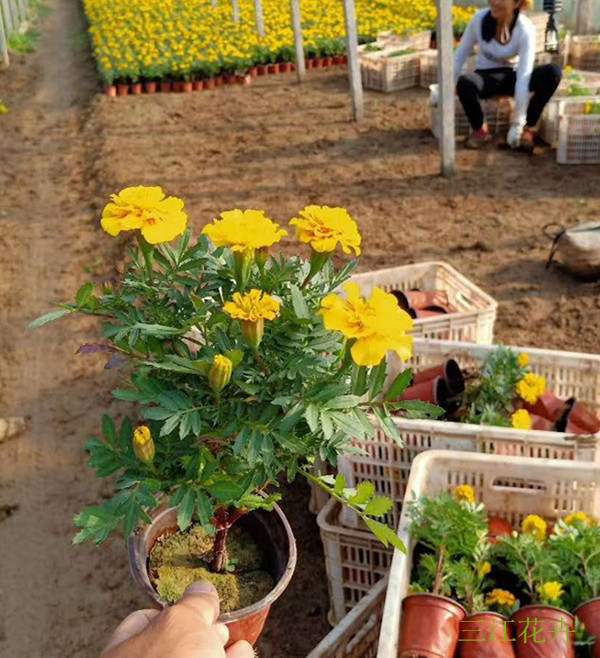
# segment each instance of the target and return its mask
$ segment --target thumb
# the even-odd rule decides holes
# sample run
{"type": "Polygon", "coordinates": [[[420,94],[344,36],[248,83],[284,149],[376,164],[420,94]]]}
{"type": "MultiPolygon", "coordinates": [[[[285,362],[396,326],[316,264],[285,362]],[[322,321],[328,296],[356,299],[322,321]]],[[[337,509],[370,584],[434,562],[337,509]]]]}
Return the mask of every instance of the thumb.
{"type": "Polygon", "coordinates": [[[216,621],[219,616],[220,608],[219,597],[216,589],[212,584],[207,581],[202,580],[193,583],[187,587],[182,596],[175,605],[190,610],[200,617],[207,625],[211,625],[216,621]]]}
{"type": "Polygon", "coordinates": [[[226,650],[226,658],[254,658],[255,654],[253,649],[251,645],[246,641],[242,640],[237,642],[226,650]]]}

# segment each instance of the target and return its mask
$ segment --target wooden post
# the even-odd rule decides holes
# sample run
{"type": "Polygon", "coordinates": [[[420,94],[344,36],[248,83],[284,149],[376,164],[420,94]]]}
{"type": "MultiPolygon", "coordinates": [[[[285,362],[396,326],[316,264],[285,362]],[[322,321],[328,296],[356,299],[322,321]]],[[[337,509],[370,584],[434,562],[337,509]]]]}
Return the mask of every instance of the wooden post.
{"type": "Polygon", "coordinates": [[[348,59],[349,79],[354,121],[359,122],[364,120],[364,107],[363,94],[358,53],[358,38],[354,0],[344,0],[344,9],[346,33],[346,42],[348,59]]]}
{"type": "Polygon", "coordinates": [[[257,30],[258,34],[261,39],[264,38],[265,34],[264,20],[262,4],[262,0],[255,0],[255,9],[257,30]]]}
{"type": "Polygon", "coordinates": [[[593,0],[579,0],[577,11],[576,35],[590,35],[594,34],[594,4],[593,0]]]}
{"type": "Polygon", "coordinates": [[[8,40],[13,31],[13,23],[11,14],[10,9],[8,4],[8,0],[0,0],[0,3],[4,19],[6,39],[8,40]]]}
{"type": "Polygon", "coordinates": [[[5,67],[8,67],[10,62],[9,57],[7,45],[7,34],[5,30],[5,26],[2,14],[2,11],[0,11],[0,54],[3,63],[5,67]]]}
{"type": "Polygon", "coordinates": [[[212,6],[214,8],[218,7],[217,6],[217,0],[211,0],[212,6]]]}
{"type": "Polygon", "coordinates": [[[238,0],[232,0],[233,12],[233,18],[234,22],[238,23],[240,21],[239,8],[238,0]]]}
{"type": "Polygon", "coordinates": [[[455,174],[456,160],[454,93],[453,64],[453,39],[452,0],[436,0],[438,12],[437,35],[438,61],[439,95],[441,118],[440,149],[442,174],[449,179],[455,174]]]}
{"type": "Polygon", "coordinates": [[[24,4],[24,0],[17,0],[17,5],[20,16],[21,21],[24,22],[27,18],[27,14],[26,9],[24,4]]]}
{"type": "Polygon", "coordinates": [[[8,0],[9,5],[12,17],[13,27],[13,31],[18,31],[20,27],[21,23],[18,13],[17,7],[15,1],[16,0],[8,0]]]}
{"type": "Polygon", "coordinates": [[[305,57],[301,25],[300,7],[299,0],[291,0],[291,6],[292,22],[294,34],[295,51],[296,59],[296,70],[298,82],[302,83],[305,77],[306,71],[305,57]]]}

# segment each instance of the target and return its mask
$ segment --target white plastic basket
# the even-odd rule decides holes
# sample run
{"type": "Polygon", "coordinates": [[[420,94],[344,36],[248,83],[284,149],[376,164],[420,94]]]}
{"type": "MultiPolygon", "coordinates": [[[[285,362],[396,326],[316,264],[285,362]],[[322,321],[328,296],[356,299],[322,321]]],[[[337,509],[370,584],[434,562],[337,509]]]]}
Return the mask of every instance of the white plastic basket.
{"type": "Polygon", "coordinates": [[[336,624],[360,601],[364,598],[375,584],[388,574],[392,557],[392,549],[384,547],[372,533],[365,528],[352,529],[342,526],[339,520],[340,504],[332,499],[326,504],[317,517],[324,552],[330,602],[329,620],[332,625],[336,624]]]}
{"type": "MultiPolygon", "coordinates": [[[[490,132],[493,136],[498,136],[506,133],[509,129],[513,105],[512,99],[508,97],[496,97],[482,100],[481,102],[486,124],[487,124],[490,132]]],[[[465,137],[469,135],[471,131],[471,126],[459,99],[455,97],[454,101],[455,109],[455,133],[456,137],[465,137]]],[[[431,129],[434,136],[439,139],[441,132],[441,108],[439,104],[430,105],[431,121],[431,129]]]]}
{"type": "Polygon", "coordinates": [[[574,68],[592,71],[600,71],[600,35],[593,35],[591,36],[573,36],[571,42],[569,52],[569,62],[574,68]]]}
{"type": "Polygon", "coordinates": [[[311,652],[307,658],[376,658],[379,636],[379,632],[383,611],[387,581],[387,577],[378,582],[369,592],[333,629],[311,652]]]}
{"type": "Polygon", "coordinates": [[[565,109],[566,111],[560,117],[558,125],[557,162],[561,164],[600,164],[600,114],[585,114],[585,103],[590,102],[598,102],[598,98],[588,101],[580,99],[579,102],[571,102],[565,109]]]}
{"type": "Polygon", "coordinates": [[[396,290],[408,290],[416,288],[443,291],[447,293],[449,302],[458,312],[430,318],[417,319],[414,322],[413,335],[425,338],[470,341],[480,343],[492,343],[498,302],[448,264],[443,262],[424,262],[414,264],[356,274],[350,279],[359,285],[363,295],[369,295],[374,287],[378,286],[387,291],[396,290]]]}
{"type": "Polygon", "coordinates": [[[529,13],[525,15],[533,22],[536,34],[536,54],[544,52],[545,46],[545,32],[548,20],[548,15],[544,12],[538,12],[534,13],[529,13]]]}
{"type": "Polygon", "coordinates": [[[419,86],[420,56],[418,52],[398,55],[393,54],[402,51],[402,47],[390,47],[381,51],[361,54],[360,63],[363,88],[386,92],[389,92],[419,86]]]}
{"type": "MultiPolygon", "coordinates": [[[[377,492],[390,497],[395,504],[385,521],[395,527],[398,523],[412,463],[420,453],[432,450],[454,450],[509,455],[532,458],[561,459],[600,463],[600,434],[588,437],[550,431],[525,430],[434,420],[414,420],[403,418],[393,419],[403,440],[402,448],[378,429],[374,437],[353,441],[353,446],[362,450],[365,455],[345,455],[339,459],[339,469],[345,476],[349,486],[354,486],[363,480],[370,480],[375,484],[377,492]]],[[[531,348],[513,347],[515,353],[528,352],[531,371],[546,378],[548,389],[563,399],[575,397],[596,413],[600,412],[600,355],[563,352],[531,348]]],[[[401,369],[411,366],[415,373],[454,357],[462,368],[476,369],[495,348],[491,345],[477,345],[444,341],[439,342],[415,339],[413,357],[409,364],[401,364],[394,355],[389,355],[388,385],[401,369]]],[[[340,519],[347,527],[355,527],[358,519],[353,512],[344,509],[340,519]]]]}
{"type": "MultiPolygon", "coordinates": [[[[413,497],[434,496],[441,492],[450,491],[462,484],[468,484],[475,489],[477,500],[485,504],[490,514],[506,518],[517,528],[527,514],[536,514],[553,521],[575,511],[583,511],[593,516],[600,514],[600,466],[593,464],[553,460],[541,460],[449,451],[431,451],[415,459],[407,488],[407,500],[413,497]]],[[[397,658],[400,630],[402,601],[408,591],[412,566],[412,548],[409,530],[410,522],[407,514],[403,512],[398,534],[408,548],[407,555],[395,550],[388,586],[381,629],[377,658],[397,658]]]]}

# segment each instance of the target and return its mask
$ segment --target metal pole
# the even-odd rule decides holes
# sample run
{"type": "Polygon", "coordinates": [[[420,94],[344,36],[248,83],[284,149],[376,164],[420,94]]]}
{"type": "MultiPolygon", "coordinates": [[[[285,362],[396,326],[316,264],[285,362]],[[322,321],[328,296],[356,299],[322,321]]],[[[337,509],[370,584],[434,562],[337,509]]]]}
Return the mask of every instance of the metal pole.
{"type": "Polygon", "coordinates": [[[441,157],[441,171],[445,177],[450,178],[454,176],[456,169],[456,156],[454,96],[453,63],[453,39],[452,0],[437,0],[438,15],[437,32],[439,91],[441,118],[440,151],[441,157]]]}
{"type": "Polygon", "coordinates": [[[234,22],[238,23],[240,21],[239,8],[238,0],[232,0],[233,10],[233,18],[234,22]]]}
{"type": "Polygon", "coordinates": [[[264,38],[265,34],[264,20],[262,4],[262,0],[255,0],[255,9],[257,30],[258,34],[261,39],[264,38]]]}
{"type": "Polygon", "coordinates": [[[4,21],[6,28],[6,39],[8,40],[13,31],[13,24],[12,17],[8,3],[8,0],[0,0],[0,3],[4,17],[4,21]]]}
{"type": "Polygon", "coordinates": [[[344,9],[346,32],[346,40],[348,59],[349,79],[354,121],[358,122],[364,120],[364,107],[363,94],[358,53],[358,38],[354,0],[344,0],[344,9]]]}
{"type": "Polygon", "coordinates": [[[7,43],[7,35],[5,31],[4,21],[0,10],[0,54],[2,58],[2,61],[5,67],[8,67],[10,62],[9,57],[7,43]]]}
{"type": "Polygon", "coordinates": [[[291,6],[292,22],[294,34],[294,38],[296,61],[296,70],[298,82],[302,83],[305,77],[306,71],[305,57],[301,25],[300,7],[299,0],[291,0],[291,6]]]}

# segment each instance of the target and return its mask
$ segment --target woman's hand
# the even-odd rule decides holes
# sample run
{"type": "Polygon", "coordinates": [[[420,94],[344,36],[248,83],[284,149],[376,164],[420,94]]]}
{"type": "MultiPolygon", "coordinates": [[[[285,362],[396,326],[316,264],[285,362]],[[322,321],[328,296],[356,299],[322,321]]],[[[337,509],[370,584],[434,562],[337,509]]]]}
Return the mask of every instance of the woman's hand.
{"type": "Polygon", "coordinates": [[[103,652],[100,658],[254,658],[254,652],[250,644],[244,641],[237,642],[226,650],[224,648],[229,638],[229,633],[226,625],[216,623],[219,613],[219,599],[216,589],[208,582],[203,581],[191,584],[176,604],[162,611],[152,610],[139,610],[128,616],[117,628],[103,652]]]}
{"type": "Polygon", "coordinates": [[[521,137],[523,133],[523,128],[519,125],[513,125],[509,130],[507,136],[507,143],[509,147],[515,149],[520,147],[521,143],[521,137]]]}

